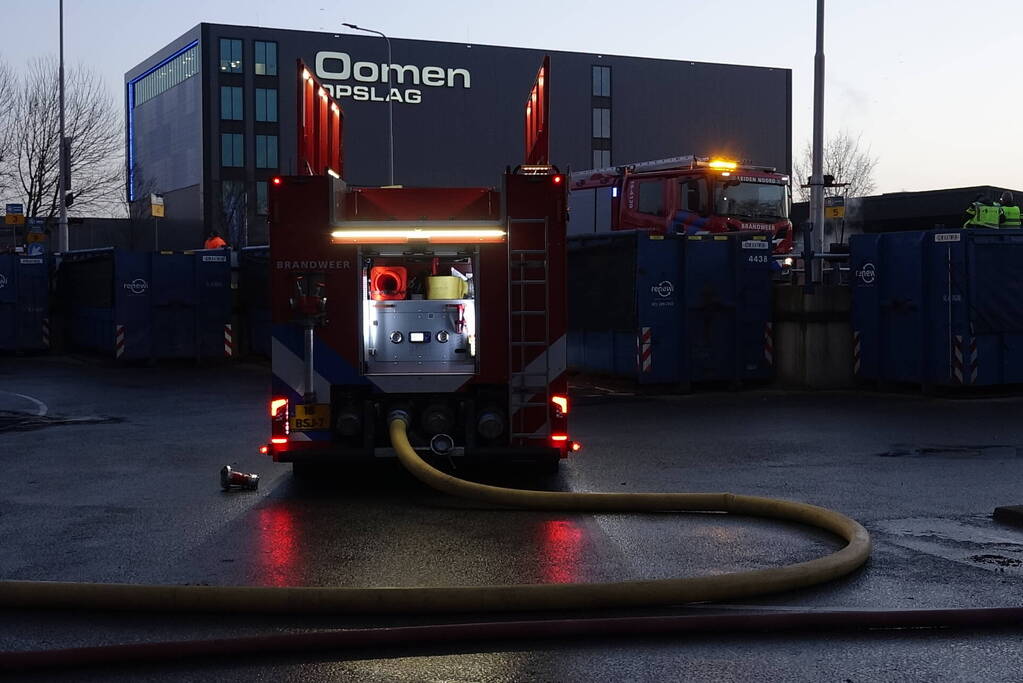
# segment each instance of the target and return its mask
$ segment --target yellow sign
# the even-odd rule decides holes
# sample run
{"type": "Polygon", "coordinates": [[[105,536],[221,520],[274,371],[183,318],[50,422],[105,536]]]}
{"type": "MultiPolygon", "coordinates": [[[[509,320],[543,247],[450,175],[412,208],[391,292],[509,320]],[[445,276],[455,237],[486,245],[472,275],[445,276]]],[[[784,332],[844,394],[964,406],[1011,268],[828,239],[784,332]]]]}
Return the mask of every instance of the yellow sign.
{"type": "Polygon", "coordinates": [[[26,242],[28,243],[43,242],[47,241],[47,234],[31,232],[26,235],[26,242]]]}
{"type": "Polygon", "coordinates": [[[7,213],[5,216],[5,224],[10,225],[25,225],[25,216],[22,214],[17,214],[7,213]]]}
{"type": "Polygon", "coordinates": [[[844,218],[845,208],[844,206],[832,206],[830,207],[825,207],[824,212],[825,218],[833,219],[838,218],[844,218]]]}
{"type": "Polygon", "coordinates": [[[164,217],[164,199],[162,195],[154,193],[151,193],[151,213],[152,217],[164,217]]]}

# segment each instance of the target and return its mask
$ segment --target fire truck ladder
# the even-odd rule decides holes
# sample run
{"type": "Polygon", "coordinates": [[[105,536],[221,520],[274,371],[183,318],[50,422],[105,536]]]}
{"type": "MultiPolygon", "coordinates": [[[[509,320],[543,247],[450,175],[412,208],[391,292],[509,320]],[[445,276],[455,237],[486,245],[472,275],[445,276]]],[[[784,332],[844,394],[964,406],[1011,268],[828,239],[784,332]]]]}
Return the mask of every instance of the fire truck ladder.
{"type": "Polygon", "coordinates": [[[550,405],[550,326],[548,313],[550,301],[548,251],[548,219],[520,219],[508,218],[507,234],[510,283],[509,290],[509,384],[510,436],[513,444],[520,445],[522,441],[529,439],[548,438],[551,430],[549,415],[550,405]],[[538,228],[543,230],[543,248],[517,248],[521,246],[540,246],[535,232],[538,228]],[[531,359],[543,358],[541,367],[538,363],[531,364],[531,359]],[[540,325],[537,320],[542,321],[543,337],[538,337],[540,325]],[[541,301],[543,309],[531,308],[541,301]],[[541,348],[541,354],[537,357],[533,352],[541,348]],[[542,278],[535,277],[542,270],[542,278]]]}

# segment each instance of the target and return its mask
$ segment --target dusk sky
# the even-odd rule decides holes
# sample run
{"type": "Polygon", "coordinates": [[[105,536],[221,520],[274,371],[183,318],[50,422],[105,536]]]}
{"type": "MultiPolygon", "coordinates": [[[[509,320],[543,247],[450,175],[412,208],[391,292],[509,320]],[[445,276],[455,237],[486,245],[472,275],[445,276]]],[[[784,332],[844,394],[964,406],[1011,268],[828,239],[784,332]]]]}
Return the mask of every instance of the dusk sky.
{"type": "MultiPolygon", "coordinates": [[[[67,61],[92,64],[104,77],[112,96],[122,101],[123,72],[200,21],[311,30],[336,31],[343,20],[375,28],[393,37],[515,46],[791,68],[793,72],[793,138],[796,155],[811,137],[815,1],[803,0],[706,2],[690,1],[626,3],[595,0],[585,3],[520,0],[516,2],[452,1],[327,2],[323,0],[174,0],[65,0],[67,61]]],[[[846,129],[863,140],[880,159],[877,174],[879,192],[989,184],[1023,189],[1017,122],[1023,112],[1023,94],[1015,77],[1023,60],[1017,28],[1023,24],[1023,5],[1016,0],[928,1],[860,0],[828,3],[826,31],[827,75],[826,132],[846,129]]],[[[57,0],[1,0],[5,29],[0,55],[18,70],[32,57],[57,53],[57,0]]],[[[657,106],[657,92],[650,92],[650,100],[636,106],[657,106]]]]}

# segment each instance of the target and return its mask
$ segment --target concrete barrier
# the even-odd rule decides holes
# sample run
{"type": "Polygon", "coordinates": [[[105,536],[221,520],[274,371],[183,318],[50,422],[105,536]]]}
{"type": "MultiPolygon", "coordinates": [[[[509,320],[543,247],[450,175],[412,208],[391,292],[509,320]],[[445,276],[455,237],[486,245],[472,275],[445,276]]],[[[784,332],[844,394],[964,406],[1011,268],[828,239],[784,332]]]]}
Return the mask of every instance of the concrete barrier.
{"type": "Polygon", "coordinates": [[[774,289],[774,335],[777,381],[780,385],[819,389],[847,388],[853,386],[851,313],[851,291],[846,286],[819,286],[810,294],[806,294],[801,286],[781,285],[774,289]]]}

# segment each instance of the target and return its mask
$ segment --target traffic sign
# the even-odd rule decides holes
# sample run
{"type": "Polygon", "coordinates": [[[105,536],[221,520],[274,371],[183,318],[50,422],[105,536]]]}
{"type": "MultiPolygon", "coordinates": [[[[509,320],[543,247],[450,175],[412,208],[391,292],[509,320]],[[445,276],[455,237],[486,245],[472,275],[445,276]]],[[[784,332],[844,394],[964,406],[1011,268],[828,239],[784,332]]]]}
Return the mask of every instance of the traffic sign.
{"type": "Polygon", "coordinates": [[[151,196],[151,215],[154,217],[164,217],[165,211],[164,199],[162,195],[153,193],[151,196]]]}
{"type": "Polygon", "coordinates": [[[832,196],[824,198],[824,212],[825,218],[834,219],[839,219],[844,218],[845,209],[843,196],[832,196]]]}
{"type": "Polygon", "coordinates": [[[5,225],[21,225],[25,223],[24,214],[24,208],[22,203],[9,203],[5,205],[5,225]]]}

